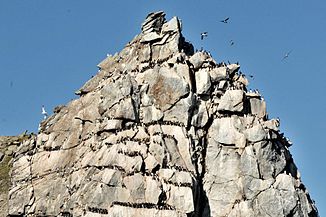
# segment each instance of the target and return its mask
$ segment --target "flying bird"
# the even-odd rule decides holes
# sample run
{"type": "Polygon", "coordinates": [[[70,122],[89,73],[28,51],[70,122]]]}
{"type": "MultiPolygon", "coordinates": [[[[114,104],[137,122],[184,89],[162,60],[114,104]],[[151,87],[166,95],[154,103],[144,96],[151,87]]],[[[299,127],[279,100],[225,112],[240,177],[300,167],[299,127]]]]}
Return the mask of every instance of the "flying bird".
{"type": "Polygon", "coordinates": [[[205,36],[206,38],[208,36],[208,32],[204,32],[200,33],[201,36],[201,40],[203,40],[205,36]]]}
{"type": "Polygon", "coordinates": [[[44,105],[42,105],[42,113],[41,113],[44,117],[44,119],[46,119],[48,115],[48,114],[45,109],[44,105]]]}
{"type": "Polygon", "coordinates": [[[226,19],[219,21],[223,23],[228,23],[228,20],[231,18],[227,17],[228,18],[224,18],[226,19]]]}
{"type": "Polygon", "coordinates": [[[288,52],[284,55],[284,56],[282,60],[282,61],[289,57],[289,56],[292,51],[292,50],[288,52]]]}
{"type": "Polygon", "coordinates": [[[234,45],[234,41],[232,40],[230,40],[230,46],[233,46],[234,45]]]}

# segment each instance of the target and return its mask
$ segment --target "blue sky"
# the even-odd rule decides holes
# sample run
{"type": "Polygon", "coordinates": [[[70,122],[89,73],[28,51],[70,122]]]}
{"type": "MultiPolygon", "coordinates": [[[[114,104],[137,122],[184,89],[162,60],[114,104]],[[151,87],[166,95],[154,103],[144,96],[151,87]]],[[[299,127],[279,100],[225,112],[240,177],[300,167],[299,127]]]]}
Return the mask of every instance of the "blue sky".
{"type": "Polygon", "coordinates": [[[36,132],[38,124],[42,120],[41,109],[43,103],[50,112],[56,105],[65,104],[75,97],[74,92],[97,72],[96,65],[110,53],[114,54],[122,49],[124,45],[140,32],[140,25],[148,13],[152,11],[165,10],[168,19],[177,16],[183,21],[183,34],[198,50],[202,47],[210,52],[217,61],[240,62],[242,72],[255,76],[249,87],[253,89],[258,88],[266,100],[270,117],[281,117],[281,129],[294,143],[290,150],[301,173],[302,179],[316,203],[321,216],[326,215],[325,160],[326,146],[324,137],[326,118],[326,73],[324,67],[326,60],[326,2],[316,0],[312,1],[292,0],[283,1],[279,0],[269,1],[254,0],[248,1],[220,0],[202,1],[186,0],[146,1],[142,0],[118,1],[97,0],[91,1],[81,0],[77,1],[63,0],[2,0],[0,7],[0,135],[15,135],[27,130],[36,132]],[[201,31],[208,31],[208,37],[201,41],[200,36],[201,31]],[[228,25],[218,22],[226,17],[230,17],[228,25]],[[292,50],[287,60],[282,61],[283,55],[292,50]],[[230,46],[229,40],[234,40],[234,45],[230,46]]]}

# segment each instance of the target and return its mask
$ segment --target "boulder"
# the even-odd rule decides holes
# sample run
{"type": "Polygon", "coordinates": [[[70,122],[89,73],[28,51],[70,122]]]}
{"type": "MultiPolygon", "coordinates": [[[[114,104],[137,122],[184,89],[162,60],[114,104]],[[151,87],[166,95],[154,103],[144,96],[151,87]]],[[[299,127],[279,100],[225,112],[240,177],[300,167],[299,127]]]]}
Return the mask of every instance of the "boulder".
{"type": "Polygon", "coordinates": [[[170,108],[184,96],[189,93],[190,89],[188,84],[172,70],[164,67],[161,67],[159,71],[154,74],[150,77],[147,78],[149,85],[148,95],[153,101],[156,107],[164,112],[165,111],[170,108]]]}
{"type": "Polygon", "coordinates": [[[199,69],[203,64],[208,57],[208,55],[202,52],[196,52],[195,54],[191,56],[189,60],[195,70],[199,69]]]}
{"type": "Polygon", "coordinates": [[[242,112],[243,110],[244,95],[243,90],[227,90],[223,96],[221,97],[220,102],[217,109],[218,111],[235,112],[242,112]]]}
{"type": "Polygon", "coordinates": [[[202,94],[209,94],[209,92],[211,85],[210,77],[208,72],[206,68],[201,70],[200,70],[195,73],[196,86],[196,90],[197,94],[201,95],[202,94]]]}
{"type": "Polygon", "coordinates": [[[267,112],[266,111],[266,102],[258,98],[249,98],[250,105],[250,109],[252,114],[257,116],[258,117],[262,118],[266,117],[267,112]]]}
{"type": "Polygon", "coordinates": [[[245,130],[244,133],[244,134],[249,142],[256,142],[261,141],[267,139],[267,133],[260,124],[258,124],[250,128],[245,130]]]}
{"type": "Polygon", "coordinates": [[[198,108],[194,114],[192,118],[191,123],[193,126],[201,128],[205,126],[207,124],[209,116],[208,115],[208,110],[207,110],[205,101],[201,101],[198,107],[198,108]]]}
{"type": "Polygon", "coordinates": [[[219,119],[215,119],[212,124],[208,132],[208,137],[212,140],[225,145],[233,145],[240,148],[244,148],[246,144],[246,139],[245,135],[241,133],[234,127],[234,122],[237,120],[234,118],[223,118],[219,119]]]}
{"type": "Polygon", "coordinates": [[[213,69],[209,71],[209,74],[211,78],[211,81],[214,83],[222,80],[226,80],[228,75],[227,68],[228,67],[222,66],[224,67],[213,68],[213,69]]]}

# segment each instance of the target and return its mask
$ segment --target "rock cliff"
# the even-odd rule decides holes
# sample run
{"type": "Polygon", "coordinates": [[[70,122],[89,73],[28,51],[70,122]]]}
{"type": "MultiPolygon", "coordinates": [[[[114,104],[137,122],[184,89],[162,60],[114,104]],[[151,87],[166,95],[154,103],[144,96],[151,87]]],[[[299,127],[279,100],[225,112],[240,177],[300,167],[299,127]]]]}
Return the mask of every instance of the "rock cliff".
{"type": "Polygon", "coordinates": [[[239,72],[240,64],[217,63],[206,51],[194,52],[193,46],[181,35],[181,25],[177,16],[167,21],[163,12],[156,12],[148,15],[141,27],[141,32],[118,53],[108,57],[98,64],[99,72],[75,93],[80,96],[66,105],[56,107],[53,115],[42,122],[37,136],[33,136],[23,141],[15,151],[11,160],[10,187],[8,194],[8,212],[9,216],[108,216],[112,217],[151,216],[169,217],[174,216],[213,217],[284,216],[318,216],[318,212],[303,183],[289,151],[290,143],[279,130],[279,119],[267,119],[266,104],[259,93],[247,90],[248,81],[245,76],[239,72]]]}

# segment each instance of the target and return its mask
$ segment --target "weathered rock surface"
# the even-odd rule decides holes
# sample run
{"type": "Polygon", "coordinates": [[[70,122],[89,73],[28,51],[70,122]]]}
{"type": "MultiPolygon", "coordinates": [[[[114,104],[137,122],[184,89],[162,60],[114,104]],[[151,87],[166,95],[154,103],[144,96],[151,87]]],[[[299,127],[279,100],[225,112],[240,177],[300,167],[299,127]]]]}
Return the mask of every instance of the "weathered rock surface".
{"type": "MultiPolygon", "coordinates": [[[[109,216],[113,217],[156,216],[167,217],[176,216],[213,217],[232,216],[237,217],[260,216],[278,217],[283,216],[318,216],[317,210],[301,180],[288,148],[290,145],[279,131],[279,120],[268,120],[265,101],[258,95],[247,91],[248,80],[238,72],[240,65],[232,64],[216,63],[207,52],[194,53],[192,45],[185,41],[181,33],[180,21],[175,17],[166,22],[164,12],[150,13],[142,25],[142,32],[126,45],[121,52],[108,57],[99,64],[99,73],[76,92],[81,97],[72,101],[68,105],[58,107],[53,115],[42,122],[37,136],[17,143],[14,149],[0,150],[7,156],[12,156],[10,180],[7,184],[7,190],[1,190],[1,205],[3,213],[7,213],[11,216],[109,216]]],[[[5,157],[1,164],[8,163],[5,157]]]]}
{"type": "MultiPolygon", "coordinates": [[[[13,165],[13,158],[20,157],[33,149],[33,145],[32,145],[35,141],[35,136],[31,134],[26,134],[26,132],[18,136],[0,136],[0,217],[5,217],[8,213],[8,197],[9,191],[12,185],[10,178],[10,171],[13,165]]],[[[30,168],[27,166],[25,165],[25,168],[30,168]]]]}

